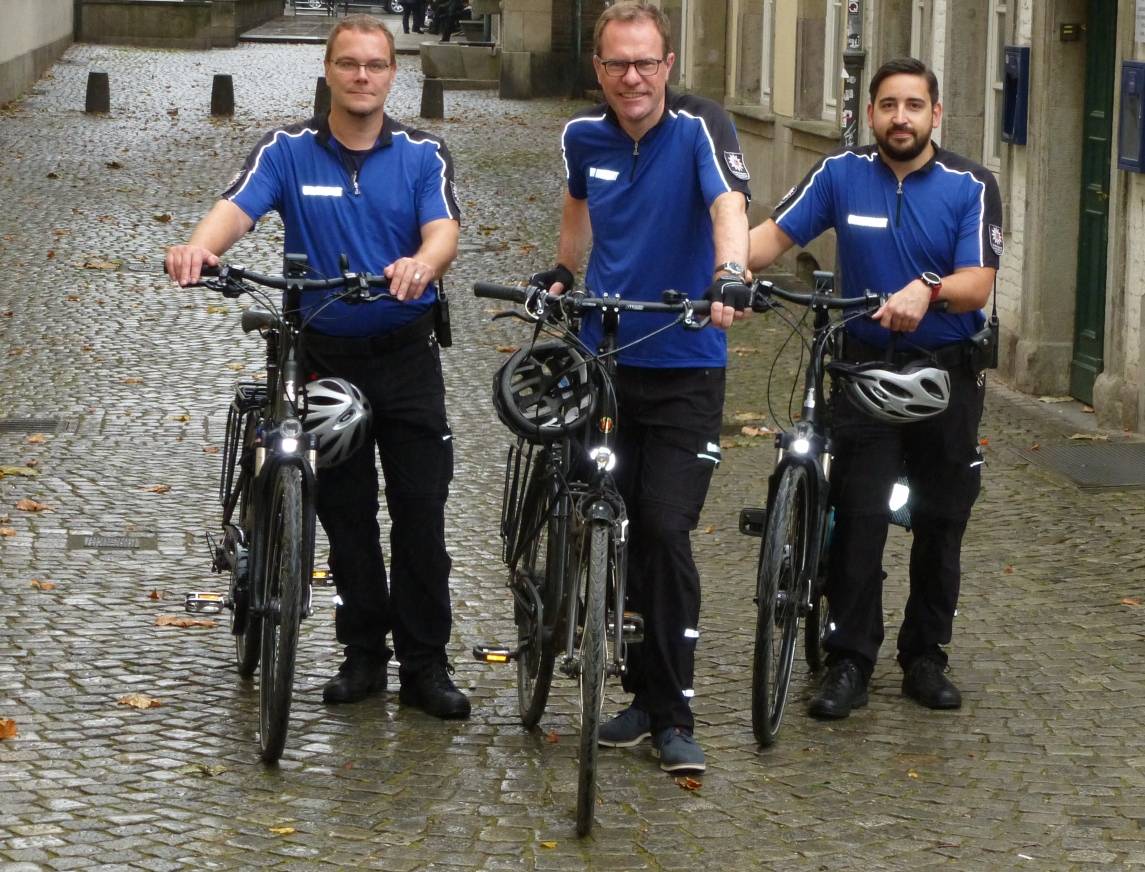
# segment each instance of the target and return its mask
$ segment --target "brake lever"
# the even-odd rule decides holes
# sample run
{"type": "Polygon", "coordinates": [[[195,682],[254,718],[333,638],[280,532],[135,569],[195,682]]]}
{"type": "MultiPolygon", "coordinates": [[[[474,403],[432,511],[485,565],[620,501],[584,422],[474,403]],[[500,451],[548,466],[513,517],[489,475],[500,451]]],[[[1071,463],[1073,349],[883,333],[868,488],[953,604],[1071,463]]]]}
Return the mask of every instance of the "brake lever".
{"type": "Polygon", "coordinates": [[[536,318],[530,317],[517,310],[506,310],[495,313],[490,320],[494,321],[505,318],[516,318],[530,324],[535,323],[536,318]]]}

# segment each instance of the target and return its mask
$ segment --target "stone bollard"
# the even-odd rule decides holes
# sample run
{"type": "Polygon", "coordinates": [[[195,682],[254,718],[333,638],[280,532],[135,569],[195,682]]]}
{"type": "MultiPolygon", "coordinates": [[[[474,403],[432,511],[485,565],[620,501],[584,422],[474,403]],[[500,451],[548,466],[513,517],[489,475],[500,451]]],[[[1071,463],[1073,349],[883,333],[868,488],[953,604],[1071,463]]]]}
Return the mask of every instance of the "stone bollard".
{"type": "Polygon", "coordinates": [[[420,116],[429,119],[442,119],[444,115],[444,91],[442,79],[426,77],[423,81],[420,116]]]}
{"type": "Polygon", "coordinates": [[[213,78],[210,115],[215,117],[224,116],[233,116],[235,107],[232,75],[226,74],[216,74],[213,78]]]}
{"type": "Polygon", "coordinates": [[[330,90],[328,85],[324,76],[317,77],[314,100],[314,116],[319,117],[329,114],[331,102],[330,90]]]}
{"type": "Polygon", "coordinates": [[[88,76],[85,103],[85,112],[90,114],[95,113],[110,113],[109,78],[107,72],[97,72],[91,71],[88,76]]]}

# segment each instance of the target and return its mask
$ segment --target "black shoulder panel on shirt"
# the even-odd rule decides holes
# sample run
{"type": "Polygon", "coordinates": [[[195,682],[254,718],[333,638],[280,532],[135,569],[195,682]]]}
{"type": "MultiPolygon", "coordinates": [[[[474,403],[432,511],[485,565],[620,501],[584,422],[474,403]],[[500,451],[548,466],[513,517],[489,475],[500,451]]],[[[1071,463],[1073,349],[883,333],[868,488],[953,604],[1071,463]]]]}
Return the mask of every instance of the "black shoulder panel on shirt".
{"type": "Polygon", "coordinates": [[[230,197],[241,185],[245,180],[248,174],[255,166],[259,156],[266,147],[270,145],[276,135],[283,133],[289,135],[296,134],[306,129],[319,130],[318,120],[313,118],[304,121],[300,121],[271,130],[262,136],[249,153],[240,169],[227,184],[221,194],[221,198],[230,197]]]}

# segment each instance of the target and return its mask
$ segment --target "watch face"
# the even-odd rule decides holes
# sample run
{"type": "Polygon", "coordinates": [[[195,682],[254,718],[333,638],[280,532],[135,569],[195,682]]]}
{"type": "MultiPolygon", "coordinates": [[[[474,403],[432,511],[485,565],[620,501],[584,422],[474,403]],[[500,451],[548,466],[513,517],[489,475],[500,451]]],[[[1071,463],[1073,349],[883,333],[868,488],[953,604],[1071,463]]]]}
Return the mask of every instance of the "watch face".
{"type": "Polygon", "coordinates": [[[942,281],[940,276],[933,272],[923,272],[920,277],[924,283],[932,287],[941,285],[942,281]]]}

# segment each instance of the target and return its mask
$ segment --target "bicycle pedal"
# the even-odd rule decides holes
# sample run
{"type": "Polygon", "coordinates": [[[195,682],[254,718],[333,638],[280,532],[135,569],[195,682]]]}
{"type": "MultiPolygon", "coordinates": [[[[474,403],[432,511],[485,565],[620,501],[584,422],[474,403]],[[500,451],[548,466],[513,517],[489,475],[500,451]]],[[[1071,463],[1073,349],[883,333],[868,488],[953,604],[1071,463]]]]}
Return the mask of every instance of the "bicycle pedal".
{"type": "Polygon", "coordinates": [[[739,520],[739,531],[743,534],[756,537],[762,537],[765,528],[767,512],[766,508],[757,508],[750,507],[741,509],[739,520]]]}
{"type": "Polygon", "coordinates": [[[215,614],[220,613],[226,604],[226,598],[223,594],[206,592],[190,592],[185,595],[184,609],[190,613],[215,614]]]}
{"type": "Polygon", "coordinates": [[[504,647],[485,645],[475,645],[472,650],[473,658],[479,662],[494,664],[506,664],[517,659],[520,649],[512,650],[504,647]]]}
{"type": "MultiPolygon", "coordinates": [[[[643,641],[644,635],[644,620],[641,614],[627,610],[623,612],[622,625],[622,635],[625,642],[634,643],[643,641]]],[[[608,632],[610,637],[615,633],[615,621],[611,618],[608,623],[608,632]]]]}
{"type": "Polygon", "coordinates": [[[327,569],[314,569],[312,573],[312,585],[329,587],[335,585],[334,575],[332,571],[327,569]]]}

